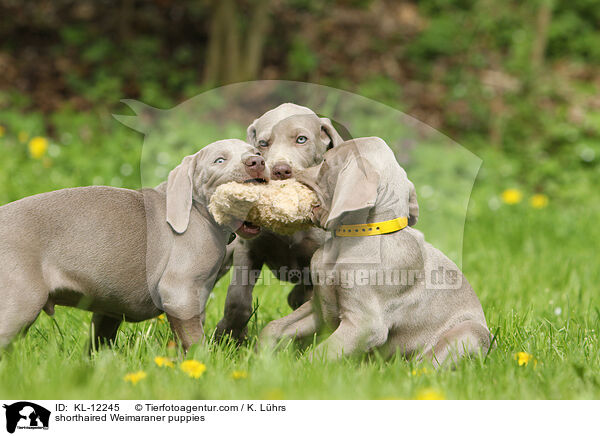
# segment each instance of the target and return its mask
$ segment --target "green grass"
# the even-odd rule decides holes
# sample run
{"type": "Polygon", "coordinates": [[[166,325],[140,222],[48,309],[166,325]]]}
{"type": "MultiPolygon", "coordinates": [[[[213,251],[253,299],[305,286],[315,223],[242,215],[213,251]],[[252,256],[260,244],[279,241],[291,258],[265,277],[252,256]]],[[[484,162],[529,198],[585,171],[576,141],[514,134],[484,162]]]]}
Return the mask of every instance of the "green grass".
{"type": "MultiPolygon", "coordinates": [[[[255,353],[253,345],[259,331],[267,322],[290,312],[285,301],[291,286],[283,283],[257,287],[255,292],[256,316],[250,322],[250,343],[240,346],[211,343],[193,348],[186,358],[202,361],[208,368],[200,380],[190,378],[178,368],[158,368],[152,360],[157,356],[170,356],[178,363],[183,359],[179,350],[167,346],[172,337],[167,324],[158,320],[122,325],[115,347],[87,355],[89,312],[58,307],[54,319],[42,313],[25,337],[19,339],[0,358],[0,398],[70,399],[202,399],[352,399],[413,398],[429,388],[449,399],[529,399],[600,398],[600,347],[598,339],[600,308],[598,288],[600,281],[596,250],[600,243],[599,196],[589,170],[572,171],[572,183],[555,193],[545,209],[533,209],[527,201],[532,191],[525,187],[523,203],[511,206],[500,203],[497,197],[504,189],[519,185],[512,160],[495,152],[487,159],[473,191],[464,232],[462,268],[480,298],[491,330],[497,332],[498,346],[488,356],[464,361],[453,371],[424,371],[399,357],[386,362],[375,355],[333,363],[309,362],[300,348],[291,346],[274,355],[255,353]],[[521,350],[532,354],[538,363],[519,367],[513,355],[521,350]],[[127,373],[143,370],[148,375],[135,386],[122,380],[127,373]],[[247,378],[234,380],[231,375],[234,370],[247,371],[247,378]]],[[[20,130],[31,136],[46,134],[41,117],[4,109],[0,114],[5,131],[0,140],[0,205],[41,191],[97,183],[139,187],[140,136],[113,121],[107,112],[89,113],[59,112],[52,116],[55,131],[47,157],[38,161],[28,157],[27,142],[18,140],[20,130]]],[[[423,156],[409,172],[420,190],[430,173],[448,192],[420,197],[423,219],[418,227],[440,247],[452,246],[460,213],[452,218],[452,226],[445,227],[443,220],[428,220],[436,206],[454,210],[443,204],[463,167],[457,160],[446,175],[437,167],[426,168],[427,162],[441,162],[433,156],[423,156]]],[[[207,307],[206,331],[211,333],[222,314],[227,284],[226,278],[217,285],[207,307]]],[[[204,144],[207,138],[197,137],[196,144],[204,144]]],[[[196,131],[186,132],[193,139],[196,131]]]]}

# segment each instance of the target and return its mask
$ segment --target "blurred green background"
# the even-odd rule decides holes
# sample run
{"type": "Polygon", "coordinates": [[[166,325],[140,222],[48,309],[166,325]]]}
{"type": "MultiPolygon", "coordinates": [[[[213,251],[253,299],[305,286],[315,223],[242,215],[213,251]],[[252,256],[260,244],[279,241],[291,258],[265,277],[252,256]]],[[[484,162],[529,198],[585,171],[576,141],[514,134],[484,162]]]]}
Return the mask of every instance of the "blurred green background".
{"type": "MultiPolygon", "coordinates": [[[[182,381],[166,393],[158,375],[132,389],[121,380],[125,372],[152,367],[154,355],[168,352],[169,331],[164,324],[159,336],[147,335],[156,321],[122,327],[115,352],[104,351],[96,361],[83,360],[89,313],[59,308],[54,322],[44,314],[11,356],[0,361],[0,397],[172,397],[249,398],[266,387],[281,390],[284,398],[412,398],[419,389],[433,387],[449,398],[600,398],[599,304],[597,256],[600,210],[600,12],[597,0],[430,0],[418,1],[370,0],[325,0],[189,1],[161,0],[36,1],[0,0],[0,205],[36,193],[73,186],[96,184],[140,188],[143,135],[119,123],[111,114],[134,114],[119,99],[133,99],[167,110],[201,93],[222,85],[261,79],[305,81],[342,89],[382,102],[431,126],[483,159],[469,204],[464,235],[463,270],[482,301],[490,329],[498,334],[498,349],[485,361],[467,362],[463,371],[410,378],[413,364],[402,361],[356,366],[349,364],[330,367],[329,373],[285,353],[271,367],[255,364],[251,346],[233,354],[196,350],[194,355],[214,369],[200,391],[182,381]],[[227,374],[240,365],[250,371],[248,385],[235,384],[227,374]],[[531,353],[541,364],[524,368],[513,357],[519,352],[531,353]],[[43,386],[38,381],[50,374],[75,374],[43,386]],[[310,370],[314,383],[305,383],[305,373],[310,370]]],[[[433,175],[449,193],[466,170],[450,155],[424,152],[406,165],[410,178],[415,178],[423,215],[420,229],[439,246],[457,235],[442,224],[427,220],[437,210],[452,210],[451,198],[423,183],[433,175]]],[[[148,150],[168,148],[184,138],[186,150],[202,147],[217,131],[242,138],[246,125],[268,108],[259,93],[246,96],[245,104],[208,119],[180,119],[165,125],[148,150]]],[[[255,301],[260,303],[251,331],[254,336],[265,323],[288,312],[283,291],[274,286],[257,288],[255,301]]],[[[221,315],[227,282],[220,282],[208,307],[207,332],[211,332],[221,315]]],[[[179,157],[158,152],[152,177],[162,180],[179,157]]],[[[376,135],[391,128],[366,123],[360,129],[376,135]]],[[[151,125],[157,121],[150,116],[143,121],[151,125]]]]}
{"type": "MultiPolygon", "coordinates": [[[[576,197],[591,178],[597,184],[600,149],[600,10],[595,0],[541,0],[525,1],[459,0],[391,1],[379,0],[342,0],[174,1],[170,0],[34,1],[0,0],[0,101],[1,149],[0,199],[2,203],[49,188],[95,183],[130,186],[140,183],[137,163],[141,138],[114,121],[109,113],[123,110],[118,100],[131,97],[164,110],[217,85],[256,79],[285,79],[313,82],[352,91],[388,104],[440,130],[483,158],[507,159],[502,178],[552,196],[576,197]],[[49,139],[49,148],[33,161],[27,146],[35,135],[49,139]]],[[[244,125],[260,111],[255,109],[229,115],[244,125]]]]}

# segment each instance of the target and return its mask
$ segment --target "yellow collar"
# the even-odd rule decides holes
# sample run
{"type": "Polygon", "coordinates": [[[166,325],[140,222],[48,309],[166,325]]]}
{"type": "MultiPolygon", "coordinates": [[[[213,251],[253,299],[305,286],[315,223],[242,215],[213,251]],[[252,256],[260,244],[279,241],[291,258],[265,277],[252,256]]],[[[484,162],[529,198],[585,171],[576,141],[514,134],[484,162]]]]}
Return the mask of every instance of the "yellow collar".
{"type": "Polygon", "coordinates": [[[400,217],[394,219],[380,222],[350,225],[340,225],[335,231],[335,236],[345,237],[368,236],[385,234],[395,232],[408,226],[408,217],[400,217]]]}

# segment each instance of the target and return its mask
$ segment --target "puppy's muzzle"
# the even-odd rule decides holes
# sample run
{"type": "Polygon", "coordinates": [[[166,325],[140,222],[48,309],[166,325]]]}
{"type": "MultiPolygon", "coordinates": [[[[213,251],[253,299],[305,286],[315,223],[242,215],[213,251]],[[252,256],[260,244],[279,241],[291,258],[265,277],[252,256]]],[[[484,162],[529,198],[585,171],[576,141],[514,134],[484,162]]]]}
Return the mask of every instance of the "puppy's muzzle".
{"type": "Polygon", "coordinates": [[[276,180],[284,180],[288,179],[292,177],[292,169],[290,165],[286,163],[277,163],[277,164],[273,166],[272,173],[272,178],[276,180]]]}
{"type": "Polygon", "coordinates": [[[252,179],[266,179],[265,175],[265,171],[266,167],[265,162],[262,156],[256,155],[247,156],[243,161],[246,172],[252,179]]]}

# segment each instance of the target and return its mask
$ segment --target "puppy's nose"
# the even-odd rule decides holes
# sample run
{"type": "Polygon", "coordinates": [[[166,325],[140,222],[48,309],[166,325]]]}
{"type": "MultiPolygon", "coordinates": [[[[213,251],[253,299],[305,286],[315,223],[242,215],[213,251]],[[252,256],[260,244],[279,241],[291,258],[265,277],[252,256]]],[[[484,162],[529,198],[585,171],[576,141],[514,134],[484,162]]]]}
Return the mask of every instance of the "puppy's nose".
{"type": "Polygon", "coordinates": [[[258,178],[262,177],[265,170],[265,162],[263,157],[256,155],[251,155],[244,159],[243,162],[245,166],[246,171],[251,177],[258,178]]]}
{"type": "Polygon", "coordinates": [[[282,180],[289,179],[292,175],[292,169],[289,164],[283,163],[279,163],[274,166],[272,170],[272,178],[278,180],[282,180]]]}
{"type": "Polygon", "coordinates": [[[264,157],[256,155],[251,155],[244,160],[244,164],[248,167],[254,170],[260,170],[261,168],[264,169],[265,165],[264,157]]]}

